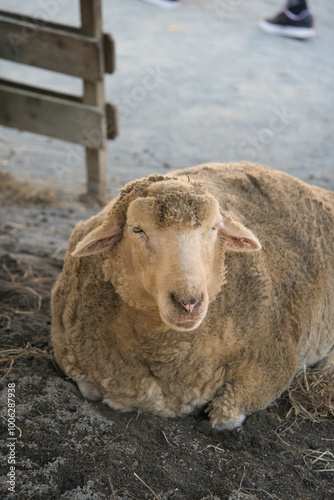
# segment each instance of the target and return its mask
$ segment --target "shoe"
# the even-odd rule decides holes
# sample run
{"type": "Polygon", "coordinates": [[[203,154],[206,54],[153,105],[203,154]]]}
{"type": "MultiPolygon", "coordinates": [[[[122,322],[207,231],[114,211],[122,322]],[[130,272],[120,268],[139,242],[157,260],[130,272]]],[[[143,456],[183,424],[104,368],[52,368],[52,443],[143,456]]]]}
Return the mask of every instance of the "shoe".
{"type": "Polygon", "coordinates": [[[297,15],[286,9],[282,12],[272,18],[262,20],[259,25],[261,29],[268,34],[288,37],[292,38],[305,39],[310,38],[315,36],[316,32],[313,26],[313,17],[309,10],[305,10],[297,15]]]}
{"type": "Polygon", "coordinates": [[[141,0],[152,5],[163,8],[168,9],[178,8],[180,6],[179,1],[180,0],[141,0]]]}

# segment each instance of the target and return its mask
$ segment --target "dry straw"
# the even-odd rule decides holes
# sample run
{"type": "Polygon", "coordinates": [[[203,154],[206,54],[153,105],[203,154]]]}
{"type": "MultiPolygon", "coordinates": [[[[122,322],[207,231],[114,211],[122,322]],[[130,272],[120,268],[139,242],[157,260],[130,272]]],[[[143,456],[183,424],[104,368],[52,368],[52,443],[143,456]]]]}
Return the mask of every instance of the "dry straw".
{"type": "Polygon", "coordinates": [[[306,369],[294,379],[288,391],[289,400],[292,407],[289,413],[294,412],[296,416],[316,422],[327,420],[334,417],[334,365],[322,369],[318,369],[306,370],[306,369]]]}
{"type": "Polygon", "coordinates": [[[34,347],[28,342],[25,347],[11,348],[5,349],[0,349],[0,373],[4,372],[3,376],[0,375],[0,383],[7,377],[12,370],[15,362],[19,359],[23,357],[29,357],[31,356],[43,358],[52,359],[51,355],[47,350],[34,347]]]}

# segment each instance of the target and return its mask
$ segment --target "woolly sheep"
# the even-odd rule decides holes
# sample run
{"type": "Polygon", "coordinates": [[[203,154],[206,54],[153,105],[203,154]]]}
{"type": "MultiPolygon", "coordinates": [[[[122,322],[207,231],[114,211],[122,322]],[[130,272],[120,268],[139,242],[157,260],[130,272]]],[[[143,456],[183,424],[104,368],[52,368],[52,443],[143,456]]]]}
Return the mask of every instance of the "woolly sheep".
{"type": "Polygon", "coordinates": [[[304,183],[286,174],[244,162],[236,164],[209,164],[174,172],[171,177],[157,175],[129,183],[120,192],[119,196],[94,217],[77,225],[71,236],[63,270],[54,287],[52,297],[52,338],[56,360],[67,375],[77,382],[83,396],[93,400],[101,399],[113,409],[128,410],[139,408],[167,417],[185,414],[205,405],[214,429],[231,429],[242,424],[246,415],[266,407],[286,389],[297,372],[333,355],[334,335],[334,193],[304,183]]]}

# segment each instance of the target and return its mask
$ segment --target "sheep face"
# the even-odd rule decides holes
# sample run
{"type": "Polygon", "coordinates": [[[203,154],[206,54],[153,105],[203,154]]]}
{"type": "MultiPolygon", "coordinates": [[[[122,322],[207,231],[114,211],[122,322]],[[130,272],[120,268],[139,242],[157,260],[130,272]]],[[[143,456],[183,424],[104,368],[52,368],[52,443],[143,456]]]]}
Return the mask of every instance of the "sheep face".
{"type": "Polygon", "coordinates": [[[201,187],[199,194],[191,184],[178,181],[165,181],[153,184],[146,192],[146,196],[139,196],[128,203],[125,223],[121,224],[115,217],[115,210],[109,212],[104,223],[80,242],[72,255],[77,256],[89,255],[111,247],[118,242],[111,250],[104,267],[106,278],[111,280],[117,292],[129,305],[138,309],[158,309],[160,317],[166,327],[180,331],[190,331],[198,327],[206,316],[209,304],[219,291],[225,279],[224,255],[225,249],[244,251],[256,250],[260,248],[259,242],[251,232],[221,212],[217,200],[201,187]]]}
{"type": "MultiPolygon", "coordinates": [[[[158,307],[161,319],[169,327],[175,330],[192,330],[199,326],[207,312],[209,301],[221,288],[223,274],[223,242],[218,240],[218,228],[221,218],[218,203],[212,198],[205,199],[206,213],[202,213],[201,222],[196,221],[195,212],[197,207],[192,207],[187,214],[188,205],[184,205],[184,211],[180,219],[170,216],[164,217],[156,198],[149,197],[135,200],[129,207],[124,237],[128,240],[129,253],[135,274],[139,279],[141,287],[145,290],[146,294],[150,294],[154,302],[158,307]]],[[[205,200],[201,199],[199,203],[205,200]]]]}

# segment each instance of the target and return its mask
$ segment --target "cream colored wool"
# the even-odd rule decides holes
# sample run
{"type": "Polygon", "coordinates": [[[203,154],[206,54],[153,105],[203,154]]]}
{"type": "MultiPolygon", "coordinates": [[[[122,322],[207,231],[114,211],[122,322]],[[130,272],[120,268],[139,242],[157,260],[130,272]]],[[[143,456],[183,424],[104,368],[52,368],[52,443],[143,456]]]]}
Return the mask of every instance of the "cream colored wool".
{"type": "Polygon", "coordinates": [[[114,409],[129,410],[138,408],[166,416],[179,416],[206,405],[212,425],[219,429],[230,429],[242,424],[246,415],[266,407],[285,390],[297,372],[330,356],[334,341],[334,193],[304,183],[284,173],[245,162],[236,164],[209,164],[174,172],[171,177],[155,176],[129,183],[112,202],[94,217],[77,225],[71,236],[63,270],[52,292],[52,338],[57,362],[67,375],[76,381],[85,397],[103,400],[114,409]]]}

